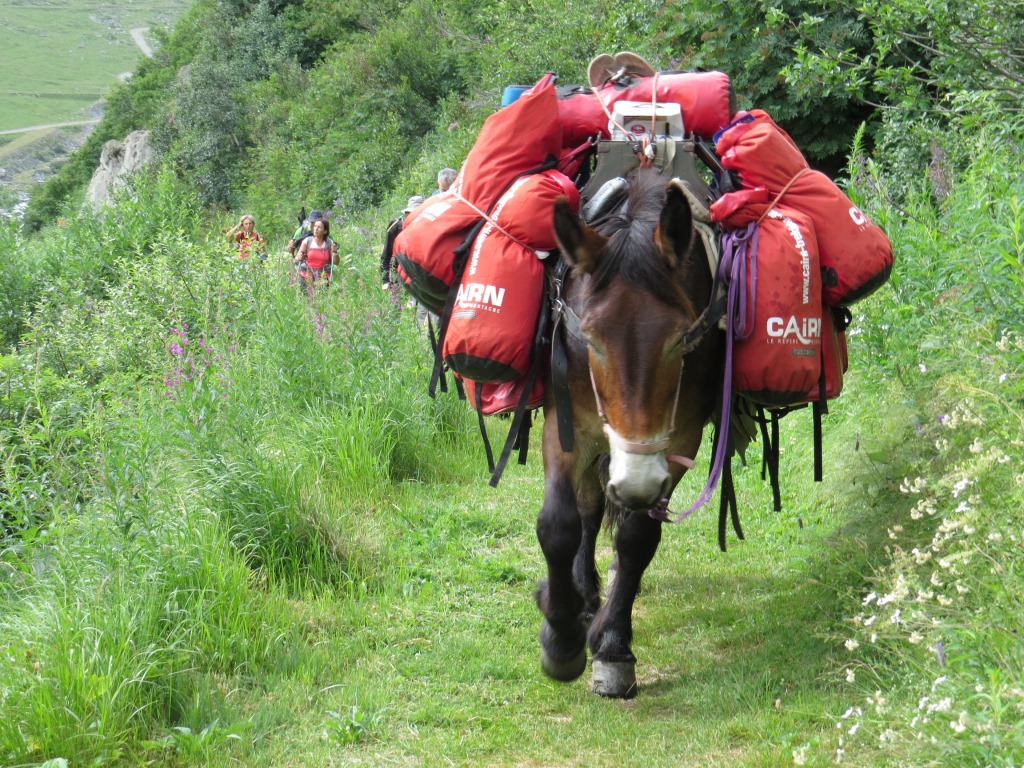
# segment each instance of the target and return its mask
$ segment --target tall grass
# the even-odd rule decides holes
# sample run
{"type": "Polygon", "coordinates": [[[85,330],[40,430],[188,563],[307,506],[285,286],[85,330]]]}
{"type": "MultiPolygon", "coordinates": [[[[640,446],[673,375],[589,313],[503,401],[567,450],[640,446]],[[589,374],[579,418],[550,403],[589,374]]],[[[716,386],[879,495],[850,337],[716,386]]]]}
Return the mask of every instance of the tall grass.
{"type": "Polygon", "coordinates": [[[869,174],[861,177],[860,200],[887,228],[898,256],[891,297],[878,296],[865,304],[857,341],[869,353],[859,362],[889,384],[888,401],[901,397],[912,407],[900,446],[902,463],[886,462],[899,471],[883,494],[890,511],[886,563],[850,598],[849,631],[839,638],[848,653],[849,708],[835,719],[839,736],[833,755],[798,754],[809,765],[844,759],[856,764],[1012,766],[1024,759],[1024,644],[1020,632],[1024,542],[1020,512],[1024,505],[1024,418],[1024,345],[1019,328],[1023,313],[1021,241],[1024,160],[1017,145],[988,142],[983,135],[968,147],[974,160],[962,175],[937,166],[944,154],[936,151],[930,176],[905,206],[895,206],[886,197],[883,182],[869,174]]]}
{"type": "Polygon", "coordinates": [[[238,740],[247,727],[219,691],[221,680],[284,674],[303,660],[302,626],[287,598],[319,593],[355,600],[389,582],[404,566],[390,563],[377,515],[396,480],[458,474],[438,452],[458,453],[466,413],[455,405],[431,402],[425,393],[425,340],[403,307],[356,279],[339,279],[331,290],[310,300],[274,264],[238,263],[217,238],[205,239],[196,200],[168,175],[140,178],[105,217],[71,216],[37,242],[12,241],[25,263],[46,263],[56,244],[64,244],[64,269],[40,294],[20,352],[5,363],[3,523],[0,540],[0,645],[10,663],[0,666],[0,763],[31,764],[58,758],[99,765],[146,752],[202,755],[218,745],[238,740]]]}

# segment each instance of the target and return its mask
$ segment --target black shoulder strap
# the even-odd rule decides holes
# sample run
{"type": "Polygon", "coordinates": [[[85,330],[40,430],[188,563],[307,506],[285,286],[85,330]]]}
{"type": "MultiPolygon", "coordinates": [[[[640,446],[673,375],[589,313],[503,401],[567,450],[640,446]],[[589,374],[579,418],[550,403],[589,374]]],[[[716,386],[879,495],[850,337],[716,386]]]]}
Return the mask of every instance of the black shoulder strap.
{"type": "Polygon", "coordinates": [[[489,484],[493,487],[497,486],[512,451],[517,447],[519,448],[519,464],[526,464],[530,429],[532,425],[532,420],[526,407],[537,376],[542,368],[548,348],[548,329],[550,314],[547,302],[542,302],[533,345],[531,366],[524,383],[524,387],[514,413],[508,436],[497,464],[492,471],[492,476],[489,484]]]}

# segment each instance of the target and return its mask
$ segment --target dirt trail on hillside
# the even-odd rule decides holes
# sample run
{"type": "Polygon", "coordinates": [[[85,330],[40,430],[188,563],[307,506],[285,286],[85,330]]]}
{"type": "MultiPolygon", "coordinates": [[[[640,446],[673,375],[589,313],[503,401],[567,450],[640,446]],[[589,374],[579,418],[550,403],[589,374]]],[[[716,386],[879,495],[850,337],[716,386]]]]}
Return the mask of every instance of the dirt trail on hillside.
{"type": "Polygon", "coordinates": [[[98,119],[88,119],[86,120],[74,121],[58,123],[46,124],[14,129],[0,130],[0,135],[6,135],[31,132],[41,130],[46,130],[67,127],[96,124],[101,121],[98,119]]]}
{"type": "Polygon", "coordinates": [[[148,31],[150,27],[140,27],[131,29],[131,35],[134,41],[146,57],[153,58],[153,52],[147,43],[144,37],[144,33],[148,31]]]}
{"type": "MultiPolygon", "coordinates": [[[[86,120],[74,121],[38,125],[15,129],[0,130],[0,135],[7,135],[75,126],[98,124],[100,119],[90,119],[86,120]]],[[[154,53],[144,38],[144,33],[148,31],[150,27],[140,27],[130,30],[133,40],[145,56],[152,58],[154,53]]],[[[130,71],[120,75],[119,79],[123,81],[132,75],[130,71]]]]}

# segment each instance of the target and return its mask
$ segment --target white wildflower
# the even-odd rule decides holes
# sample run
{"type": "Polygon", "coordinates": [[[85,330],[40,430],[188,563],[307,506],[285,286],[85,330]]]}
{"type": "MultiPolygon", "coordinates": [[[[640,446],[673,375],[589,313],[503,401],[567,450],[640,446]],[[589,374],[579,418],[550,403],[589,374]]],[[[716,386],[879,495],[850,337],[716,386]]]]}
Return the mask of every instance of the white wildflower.
{"type": "Polygon", "coordinates": [[[849,683],[853,683],[856,681],[856,677],[855,672],[853,668],[848,668],[846,671],[846,681],[849,683]]]}
{"type": "Polygon", "coordinates": [[[882,695],[880,690],[876,690],[874,701],[875,709],[878,714],[883,714],[887,709],[887,700],[882,695]]]}
{"type": "Polygon", "coordinates": [[[999,377],[998,381],[1000,384],[1005,383],[1008,377],[1006,373],[1002,373],[999,377]]]}
{"type": "Polygon", "coordinates": [[[919,632],[913,631],[908,637],[908,641],[912,644],[916,644],[921,642],[925,638],[919,632]]]}
{"type": "Polygon", "coordinates": [[[875,592],[870,592],[863,600],[863,604],[868,605],[875,600],[877,596],[875,592]]]}
{"type": "Polygon", "coordinates": [[[861,724],[860,722],[855,722],[846,733],[851,736],[855,735],[859,728],[861,724]]]}
{"type": "Polygon", "coordinates": [[[942,699],[938,702],[929,706],[927,710],[931,713],[942,713],[950,711],[952,707],[952,700],[949,696],[942,699]]]}
{"type": "Polygon", "coordinates": [[[921,373],[926,373],[927,371],[926,365],[924,363],[920,363],[919,365],[919,369],[921,373]]]}
{"type": "Polygon", "coordinates": [[[890,618],[890,622],[895,625],[899,625],[903,623],[901,615],[901,609],[897,608],[893,614],[890,618]]]}
{"type": "Polygon", "coordinates": [[[958,498],[961,493],[970,485],[970,478],[963,478],[955,484],[953,489],[952,494],[954,498],[958,498]]]}
{"type": "Polygon", "coordinates": [[[846,649],[851,652],[855,650],[859,647],[859,642],[855,639],[851,638],[846,640],[844,644],[846,649]]]}
{"type": "Polygon", "coordinates": [[[962,733],[966,730],[967,722],[967,713],[962,710],[957,720],[950,723],[950,727],[957,733],[962,733]]]}
{"type": "Polygon", "coordinates": [[[975,454],[980,454],[984,449],[980,438],[976,437],[972,443],[970,447],[970,451],[975,454]]]}
{"type": "Polygon", "coordinates": [[[873,615],[864,620],[863,625],[866,627],[870,626],[877,620],[877,615],[873,615]]]}
{"type": "Polygon", "coordinates": [[[792,751],[794,764],[800,766],[805,765],[807,757],[807,744],[792,751]]]}

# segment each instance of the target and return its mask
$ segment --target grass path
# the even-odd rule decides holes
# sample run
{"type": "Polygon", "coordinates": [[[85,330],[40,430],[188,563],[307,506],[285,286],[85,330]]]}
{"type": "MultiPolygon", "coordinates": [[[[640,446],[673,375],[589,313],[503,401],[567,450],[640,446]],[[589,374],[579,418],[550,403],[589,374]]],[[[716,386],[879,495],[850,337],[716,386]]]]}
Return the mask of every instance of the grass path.
{"type": "MultiPolygon", "coordinates": [[[[880,551],[887,518],[880,502],[865,508],[855,495],[841,508],[839,491],[852,479],[865,489],[875,481],[868,461],[853,451],[854,435],[844,428],[833,434],[825,484],[810,483],[809,426],[792,416],[784,513],[774,514],[757,466],[738,470],[739,499],[748,540],[730,540],[728,553],[717,551],[716,510],[707,509],[667,531],[660,551],[648,573],[634,614],[640,695],[633,701],[606,701],[589,693],[589,669],[582,680],[564,685],[547,680],[539,670],[537,638],[540,621],[531,596],[543,566],[532,528],[542,494],[539,456],[533,450],[528,467],[511,467],[496,491],[483,481],[445,486],[410,486],[380,521],[393,545],[385,556],[404,573],[396,583],[372,585],[358,600],[323,594],[295,604],[308,638],[307,656],[282,663],[280,675],[238,696],[239,716],[251,719],[267,738],[243,762],[250,765],[660,766],[791,766],[793,748],[806,745],[826,762],[835,749],[835,717],[846,708],[840,670],[845,658],[835,630],[842,623],[844,598],[860,589],[869,553],[880,551]]],[[[689,498],[700,489],[695,477],[682,492],[689,498]]],[[[610,561],[607,539],[602,538],[603,563],[610,561]]]]}

